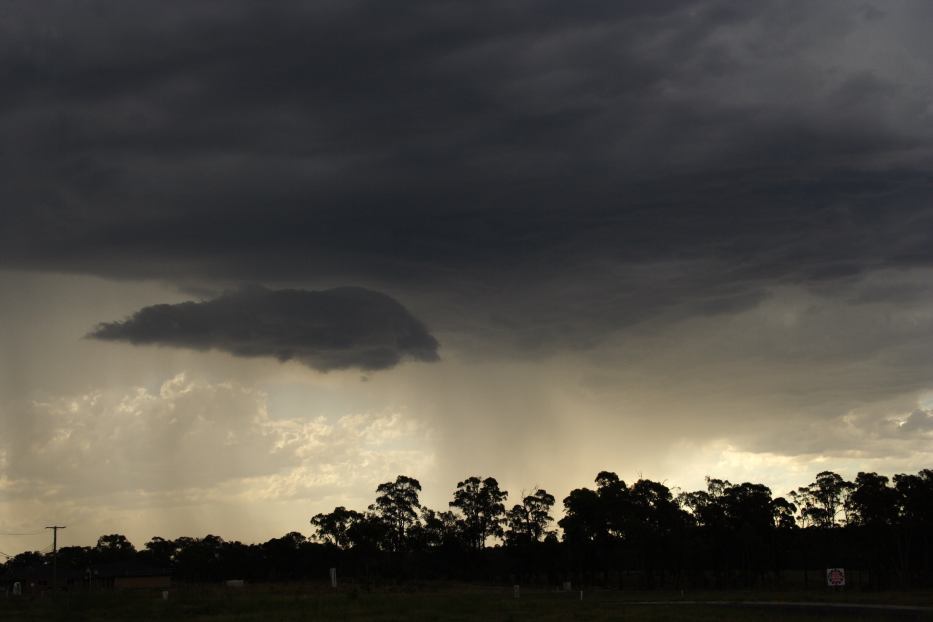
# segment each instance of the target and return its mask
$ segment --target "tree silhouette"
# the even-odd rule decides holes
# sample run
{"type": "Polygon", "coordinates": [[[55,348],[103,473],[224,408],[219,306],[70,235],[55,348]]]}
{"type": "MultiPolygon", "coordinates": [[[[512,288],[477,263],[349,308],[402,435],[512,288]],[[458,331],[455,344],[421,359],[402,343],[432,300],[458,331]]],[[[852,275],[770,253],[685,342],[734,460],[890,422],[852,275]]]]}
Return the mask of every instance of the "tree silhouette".
{"type": "Polygon", "coordinates": [[[329,543],[339,548],[346,549],[351,545],[352,541],[350,534],[352,526],[364,518],[361,513],[353,510],[349,510],[342,506],[337,506],[331,513],[320,513],[311,518],[310,523],[315,529],[314,537],[320,542],[329,543]]]}
{"type": "Polygon", "coordinates": [[[631,505],[632,501],[630,492],[625,483],[613,472],[603,471],[598,473],[595,479],[597,486],[596,493],[599,500],[601,520],[605,523],[604,528],[599,530],[599,539],[606,540],[610,539],[624,540],[627,532],[631,527],[632,509],[631,505]]]}
{"type": "Polygon", "coordinates": [[[797,527],[795,515],[797,512],[797,506],[783,497],[777,497],[772,502],[772,515],[775,528],[785,530],[797,527]]]}
{"type": "Polygon", "coordinates": [[[524,497],[520,505],[516,504],[506,513],[506,520],[508,527],[506,534],[506,543],[514,546],[534,543],[542,540],[548,533],[547,527],[553,520],[549,513],[555,502],[554,496],[541,489],[537,489],[531,494],[524,497]]]}
{"type": "Polygon", "coordinates": [[[763,533],[769,530],[774,525],[774,509],[771,490],[762,484],[743,483],[742,484],[726,487],[721,498],[725,517],[729,525],[736,530],[747,527],[758,533],[763,533]]]}
{"type": "Polygon", "coordinates": [[[846,499],[848,494],[852,489],[853,485],[834,472],[825,471],[818,473],[814,482],[797,490],[792,496],[799,507],[805,524],[809,524],[822,528],[831,528],[839,525],[838,518],[839,514],[846,511],[846,499]]]}
{"type": "Polygon", "coordinates": [[[456,516],[452,511],[439,512],[432,509],[422,507],[421,523],[414,525],[410,533],[411,539],[418,541],[415,548],[427,549],[456,546],[460,541],[458,530],[458,521],[456,516]]]}
{"type": "Polygon", "coordinates": [[[933,470],[923,469],[917,475],[907,474],[899,474],[894,476],[895,488],[899,494],[899,513],[904,522],[911,524],[930,524],[933,520],[933,470]]]}
{"type": "Polygon", "coordinates": [[[638,530],[642,536],[646,531],[654,535],[664,534],[684,523],[686,518],[685,514],[676,504],[669,488],[661,483],[645,479],[639,479],[629,490],[630,505],[634,524],[640,528],[638,530]]]}
{"type": "Polygon", "coordinates": [[[421,486],[418,480],[407,476],[399,475],[394,482],[387,482],[379,485],[376,491],[378,495],[371,510],[384,521],[389,530],[392,547],[397,551],[405,549],[405,539],[408,529],[418,522],[418,512],[421,507],[419,497],[421,486]]]}
{"type": "Polygon", "coordinates": [[[897,520],[899,495],[897,490],[889,485],[889,478],[875,473],[858,472],[851,491],[846,501],[848,508],[848,522],[855,525],[870,526],[891,525],[897,520]]]}
{"type": "MultiPolygon", "coordinates": [[[[60,585],[73,589],[88,588],[87,576],[105,577],[133,561],[166,568],[177,582],[209,582],[232,578],[260,581],[325,580],[328,568],[338,566],[343,577],[363,582],[412,579],[503,580],[554,584],[566,580],[610,587],[652,588],[781,586],[798,576],[806,587],[811,570],[840,566],[852,571],[853,588],[933,586],[933,469],[911,474],[882,475],[861,471],[851,483],[827,470],[788,497],[774,497],[766,485],[707,477],[705,489],[673,496],[666,484],[642,478],[629,486],[610,470],[597,473],[594,489],[576,488],[563,499],[562,541],[549,529],[554,496],[537,488],[505,512],[505,495],[494,478],[470,477],[459,483],[446,512],[420,506],[418,481],[403,475],[378,487],[370,511],[360,512],[340,506],[311,518],[316,543],[297,532],[249,545],[212,535],[171,539],[153,537],[139,553],[122,534],[102,535],[95,546],[63,546],[57,557],[60,585]],[[485,546],[490,536],[503,538],[505,546],[485,546]]],[[[41,590],[51,582],[52,553],[31,552],[15,556],[0,567],[5,581],[18,581],[41,590]]]]}
{"type": "Polygon", "coordinates": [[[352,547],[361,551],[370,553],[386,548],[387,543],[391,543],[392,531],[390,526],[379,516],[372,512],[367,512],[351,523],[347,530],[347,536],[352,547]]]}
{"type": "Polygon", "coordinates": [[[727,523],[726,511],[722,501],[724,490],[732,484],[726,480],[713,479],[706,475],[707,489],[698,491],[680,493],[675,501],[682,507],[689,511],[696,525],[711,530],[721,530],[725,528],[727,523]]]}
{"type": "Polygon", "coordinates": [[[599,496],[595,491],[585,488],[572,490],[563,501],[565,516],[557,522],[563,531],[564,540],[573,543],[580,544],[608,540],[608,530],[603,505],[599,496]]]}
{"type": "Polygon", "coordinates": [[[122,534],[112,534],[101,536],[98,540],[94,550],[96,559],[101,562],[110,562],[125,561],[133,558],[136,550],[132,543],[122,534]]]}
{"type": "Polygon", "coordinates": [[[509,494],[505,491],[501,491],[495,478],[489,477],[482,479],[478,476],[472,476],[463,481],[458,482],[453,501],[449,502],[449,506],[458,509],[461,514],[461,528],[465,542],[474,549],[484,549],[488,537],[502,537],[505,510],[504,501],[509,494]]]}
{"type": "Polygon", "coordinates": [[[168,566],[172,561],[176,551],[175,542],[157,536],[152,538],[145,544],[145,548],[141,553],[144,559],[158,566],[168,566]]]}

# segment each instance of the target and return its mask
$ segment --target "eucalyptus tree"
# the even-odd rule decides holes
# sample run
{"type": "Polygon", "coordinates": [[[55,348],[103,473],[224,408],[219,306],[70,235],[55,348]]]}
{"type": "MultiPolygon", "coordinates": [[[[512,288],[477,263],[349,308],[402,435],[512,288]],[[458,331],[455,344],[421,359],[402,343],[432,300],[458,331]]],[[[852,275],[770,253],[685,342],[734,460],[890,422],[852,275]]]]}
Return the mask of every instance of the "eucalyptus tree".
{"type": "Polygon", "coordinates": [[[795,516],[798,509],[796,505],[783,497],[776,497],[771,504],[771,509],[773,524],[776,529],[787,530],[795,528],[797,525],[795,516]]]}
{"type": "Polygon", "coordinates": [[[456,545],[459,541],[458,520],[453,511],[437,511],[423,506],[421,513],[421,522],[410,529],[409,540],[415,540],[418,549],[435,549],[446,546],[456,545]]]}
{"type": "Polygon", "coordinates": [[[388,529],[392,548],[397,551],[406,548],[406,536],[411,527],[418,523],[418,515],[421,508],[419,497],[422,488],[418,480],[404,475],[399,475],[394,482],[386,482],[378,486],[376,490],[378,496],[370,509],[385,522],[388,529]]]}
{"type": "Polygon", "coordinates": [[[310,523],[315,529],[314,536],[318,541],[331,544],[342,549],[348,548],[352,545],[351,532],[352,526],[363,518],[362,514],[354,510],[349,510],[342,506],[337,506],[331,513],[320,513],[311,518],[310,523]]]}
{"type": "Polygon", "coordinates": [[[461,513],[460,523],[464,539],[470,548],[483,549],[489,537],[500,537],[504,535],[503,524],[505,520],[505,507],[504,502],[508,495],[507,491],[502,491],[496,479],[491,477],[483,479],[477,475],[458,482],[453,499],[448,505],[461,513]]]}
{"type": "Polygon", "coordinates": [[[888,477],[871,472],[859,472],[856,477],[846,503],[851,524],[874,527],[893,524],[897,521],[899,496],[898,490],[891,485],[888,477]]]}
{"type": "Polygon", "coordinates": [[[608,530],[602,501],[597,492],[588,488],[578,488],[573,490],[563,499],[564,517],[559,520],[558,524],[563,531],[563,540],[573,545],[578,545],[605,541],[608,537],[608,530]]]}
{"type": "Polygon", "coordinates": [[[846,500],[853,488],[853,484],[845,480],[839,475],[830,471],[824,471],[817,474],[815,481],[808,485],[799,488],[791,497],[800,508],[801,516],[805,525],[811,525],[822,528],[830,528],[838,526],[846,521],[847,505],[846,500]],[[839,513],[843,513],[842,520],[839,520],[839,513]]]}
{"type": "Polygon", "coordinates": [[[111,534],[100,536],[94,549],[94,556],[98,561],[103,563],[119,561],[125,561],[131,559],[135,556],[136,550],[133,544],[122,534],[111,534]]]}
{"type": "Polygon", "coordinates": [[[898,512],[900,520],[906,524],[924,524],[933,527],[933,469],[923,469],[917,474],[898,474],[894,476],[894,485],[899,495],[898,512]]]}
{"type": "Polygon", "coordinates": [[[772,528],[774,523],[774,507],[771,489],[764,485],[745,482],[740,484],[729,486],[723,490],[722,503],[727,522],[733,530],[750,528],[759,533],[766,532],[772,528]]]}
{"type": "Polygon", "coordinates": [[[517,545],[528,544],[541,541],[549,532],[547,527],[553,520],[549,513],[555,502],[555,497],[543,489],[536,489],[533,493],[524,497],[521,504],[514,505],[506,514],[506,521],[508,525],[508,530],[505,535],[506,542],[511,545],[517,545]]]}

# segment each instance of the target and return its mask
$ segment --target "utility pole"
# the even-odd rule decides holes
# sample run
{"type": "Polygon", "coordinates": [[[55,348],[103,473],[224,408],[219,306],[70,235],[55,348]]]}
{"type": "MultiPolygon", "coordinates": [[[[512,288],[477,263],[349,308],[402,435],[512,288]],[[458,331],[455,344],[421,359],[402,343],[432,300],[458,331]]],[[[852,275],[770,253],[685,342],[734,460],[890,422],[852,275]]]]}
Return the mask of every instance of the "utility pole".
{"type": "Polygon", "coordinates": [[[52,594],[54,598],[57,588],[57,536],[58,530],[67,528],[64,526],[60,526],[55,525],[51,526],[47,526],[46,529],[51,529],[53,532],[53,571],[52,594]]]}

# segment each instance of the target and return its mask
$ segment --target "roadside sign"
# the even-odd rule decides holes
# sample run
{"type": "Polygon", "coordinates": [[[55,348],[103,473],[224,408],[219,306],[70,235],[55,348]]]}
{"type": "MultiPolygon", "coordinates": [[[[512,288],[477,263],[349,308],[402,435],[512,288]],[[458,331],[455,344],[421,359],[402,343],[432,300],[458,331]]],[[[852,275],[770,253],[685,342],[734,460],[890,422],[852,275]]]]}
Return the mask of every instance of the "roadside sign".
{"type": "Polygon", "coordinates": [[[845,570],[842,568],[827,568],[826,575],[827,585],[831,587],[845,587],[845,570]]]}

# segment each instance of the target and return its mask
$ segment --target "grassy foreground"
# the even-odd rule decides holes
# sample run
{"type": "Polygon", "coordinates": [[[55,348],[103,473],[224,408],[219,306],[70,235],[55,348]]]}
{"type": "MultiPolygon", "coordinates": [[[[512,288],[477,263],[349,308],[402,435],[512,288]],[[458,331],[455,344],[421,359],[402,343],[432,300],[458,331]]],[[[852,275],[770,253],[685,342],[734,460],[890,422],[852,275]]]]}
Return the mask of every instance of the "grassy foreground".
{"type": "Polygon", "coordinates": [[[334,591],[316,586],[286,586],[248,586],[242,589],[202,588],[177,588],[170,591],[169,600],[162,600],[160,592],[107,592],[87,594],[63,594],[55,599],[0,599],[0,621],[92,620],[96,621],[139,620],[256,621],[263,620],[294,621],[429,621],[438,620],[527,621],[544,622],[570,620],[592,621],[615,620],[654,622],[687,620],[724,622],[753,619],[757,622],[776,620],[933,620],[933,614],[921,612],[868,611],[695,604],[677,604],[677,600],[718,601],[817,601],[931,605],[932,594],[828,594],[823,592],[800,594],[752,593],[716,593],[678,594],[601,591],[585,592],[582,602],[578,594],[525,590],[516,601],[511,589],[450,586],[436,586],[365,591],[350,588],[334,591]],[[636,604],[640,601],[669,601],[661,605],[636,604]]]}

